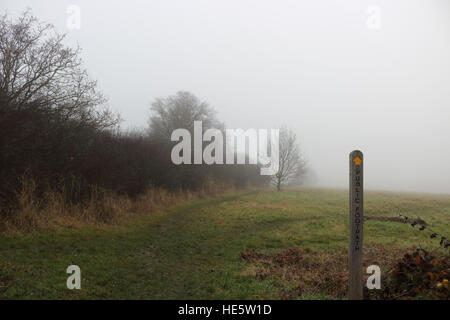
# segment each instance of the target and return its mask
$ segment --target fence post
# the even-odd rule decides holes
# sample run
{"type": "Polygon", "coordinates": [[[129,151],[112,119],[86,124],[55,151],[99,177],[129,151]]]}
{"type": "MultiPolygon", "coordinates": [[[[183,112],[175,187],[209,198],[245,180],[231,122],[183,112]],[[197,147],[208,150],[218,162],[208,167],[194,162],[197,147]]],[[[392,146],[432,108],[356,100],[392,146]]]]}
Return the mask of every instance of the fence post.
{"type": "Polygon", "coordinates": [[[362,264],[363,252],[363,152],[356,150],[350,153],[350,171],[349,196],[350,208],[349,212],[350,216],[350,225],[349,229],[350,233],[349,252],[349,300],[363,300],[363,294],[362,264]]]}

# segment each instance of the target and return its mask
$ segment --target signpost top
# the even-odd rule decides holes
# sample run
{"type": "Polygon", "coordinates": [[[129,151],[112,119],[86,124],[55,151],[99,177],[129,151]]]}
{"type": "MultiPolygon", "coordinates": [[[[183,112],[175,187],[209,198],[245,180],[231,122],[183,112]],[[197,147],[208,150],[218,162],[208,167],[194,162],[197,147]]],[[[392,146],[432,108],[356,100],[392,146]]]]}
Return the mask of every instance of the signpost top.
{"type": "Polygon", "coordinates": [[[356,159],[354,158],[359,157],[362,161],[363,155],[362,151],[358,150],[355,150],[350,153],[350,158],[352,159],[356,159]]]}

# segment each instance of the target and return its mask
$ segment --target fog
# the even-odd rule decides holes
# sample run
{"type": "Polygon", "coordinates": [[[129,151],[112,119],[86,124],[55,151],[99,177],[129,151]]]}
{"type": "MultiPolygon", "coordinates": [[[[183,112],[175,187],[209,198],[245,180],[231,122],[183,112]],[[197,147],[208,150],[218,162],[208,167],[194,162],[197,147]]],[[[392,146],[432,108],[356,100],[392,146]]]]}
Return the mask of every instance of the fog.
{"type": "Polygon", "coordinates": [[[124,128],[146,127],[150,103],[154,98],[170,95],[182,90],[191,92],[214,107],[228,128],[272,128],[285,125],[296,131],[310,166],[317,177],[317,186],[348,187],[348,154],[355,149],[363,150],[365,157],[365,187],[371,189],[450,193],[450,2],[446,0],[407,0],[275,1],[216,1],[204,0],[116,1],[106,0],[84,1],[39,1],[3,0],[1,10],[16,15],[29,6],[39,19],[54,24],[60,32],[68,32],[66,44],[82,46],[85,66],[108,98],[110,107],[122,115],[124,128]],[[74,4],[81,9],[80,29],[67,29],[67,6],[74,4]]]}

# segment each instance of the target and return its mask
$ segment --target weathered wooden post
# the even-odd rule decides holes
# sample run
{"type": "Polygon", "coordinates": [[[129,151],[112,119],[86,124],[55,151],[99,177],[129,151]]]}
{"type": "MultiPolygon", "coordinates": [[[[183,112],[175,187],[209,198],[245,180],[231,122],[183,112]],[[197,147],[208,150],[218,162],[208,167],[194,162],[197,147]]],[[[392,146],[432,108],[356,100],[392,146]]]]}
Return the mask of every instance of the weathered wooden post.
{"type": "Polygon", "coordinates": [[[350,153],[350,188],[349,192],[350,210],[350,225],[349,229],[350,233],[349,254],[349,300],[363,300],[363,294],[362,264],[363,252],[363,152],[356,150],[350,153]]]}

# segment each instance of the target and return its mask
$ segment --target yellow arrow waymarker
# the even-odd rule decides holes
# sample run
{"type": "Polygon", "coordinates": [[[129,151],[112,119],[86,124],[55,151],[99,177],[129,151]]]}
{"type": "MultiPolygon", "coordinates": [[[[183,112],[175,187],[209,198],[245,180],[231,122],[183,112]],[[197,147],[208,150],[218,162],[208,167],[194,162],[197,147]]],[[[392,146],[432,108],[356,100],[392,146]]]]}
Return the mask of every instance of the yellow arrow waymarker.
{"type": "Polygon", "coordinates": [[[355,165],[361,165],[362,161],[360,157],[359,158],[358,156],[354,158],[353,161],[355,165]]]}

